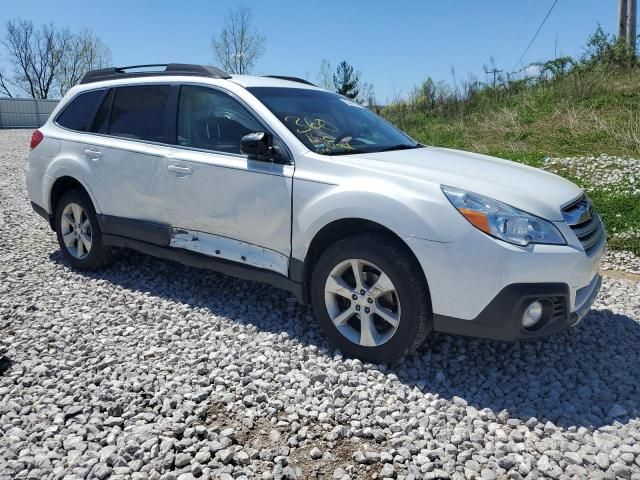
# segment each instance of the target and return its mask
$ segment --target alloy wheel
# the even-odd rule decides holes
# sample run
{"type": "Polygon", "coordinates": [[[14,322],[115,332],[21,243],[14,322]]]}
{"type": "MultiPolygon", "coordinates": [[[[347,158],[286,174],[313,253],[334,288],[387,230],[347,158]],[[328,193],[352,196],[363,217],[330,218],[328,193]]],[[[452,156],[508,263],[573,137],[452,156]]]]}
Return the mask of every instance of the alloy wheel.
{"type": "Polygon", "coordinates": [[[360,259],[350,259],[341,262],[332,269],[325,283],[325,303],[329,316],[337,330],[346,338],[353,343],[363,346],[372,347],[380,346],[389,340],[396,332],[400,323],[401,311],[399,297],[393,283],[383,270],[371,262],[360,259]]]}
{"type": "Polygon", "coordinates": [[[63,241],[69,253],[76,259],[83,259],[89,255],[92,247],[92,231],[90,222],[87,213],[81,206],[76,203],[68,203],[64,209],[61,218],[61,232],[63,241]]]}

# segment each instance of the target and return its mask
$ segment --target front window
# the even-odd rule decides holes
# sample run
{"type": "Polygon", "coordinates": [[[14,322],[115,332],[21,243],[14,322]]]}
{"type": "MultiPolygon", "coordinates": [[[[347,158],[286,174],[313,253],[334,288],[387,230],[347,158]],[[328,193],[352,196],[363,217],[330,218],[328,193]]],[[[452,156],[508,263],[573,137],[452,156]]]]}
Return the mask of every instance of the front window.
{"type": "Polygon", "coordinates": [[[366,108],[337,94],[320,90],[291,88],[253,87],[247,89],[254,95],[282,121],[291,132],[311,150],[318,154],[329,155],[368,153],[422,147],[409,137],[366,108]]]}
{"type": "Polygon", "coordinates": [[[177,141],[179,145],[196,148],[235,154],[241,154],[240,146],[242,137],[248,133],[265,130],[264,128],[242,105],[225,93],[211,88],[186,85],[181,87],[177,123],[177,141]]]}

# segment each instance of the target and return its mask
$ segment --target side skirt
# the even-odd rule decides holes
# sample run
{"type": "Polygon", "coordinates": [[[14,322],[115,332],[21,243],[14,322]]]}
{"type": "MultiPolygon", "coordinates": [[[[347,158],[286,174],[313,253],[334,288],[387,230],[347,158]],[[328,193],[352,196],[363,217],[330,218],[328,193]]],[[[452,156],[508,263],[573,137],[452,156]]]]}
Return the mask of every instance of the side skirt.
{"type": "Polygon", "coordinates": [[[302,303],[304,298],[302,284],[294,281],[283,275],[272,271],[213,257],[183,249],[166,247],[117,235],[103,233],[103,243],[109,246],[129,248],[160,258],[171,260],[193,267],[212,270],[227,275],[235,277],[269,284],[288,291],[295,295],[298,301],[302,303]]]}

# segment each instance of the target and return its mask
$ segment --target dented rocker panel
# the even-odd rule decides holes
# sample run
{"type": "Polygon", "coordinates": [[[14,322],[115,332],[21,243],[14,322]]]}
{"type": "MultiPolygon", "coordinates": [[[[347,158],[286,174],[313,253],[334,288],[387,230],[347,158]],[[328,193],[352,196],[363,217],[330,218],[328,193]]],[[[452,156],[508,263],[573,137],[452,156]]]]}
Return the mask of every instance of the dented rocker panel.
{"type": "Polygon", "coordinates": [[[284,275],[288,275],[289,258],[281,253],[262,247],[222,236],[198,231],[172,227],[169,247],[184,249],[210,256],[248,265],[257,268],[271,270],[284,275]]]}
{"type": "Polygon", "coordinates": [[[260,269],[269,270],[285,276],[289,274],[289,257],[273,250],[219,235],[176,227],[149,221],[105,215],[98,215],[101,230],[104,234],[127,238],[159,246],[187,250],[222,260],[229,261],[260,269]]]}
{"type": "Polygon", "coordinates": [[[103,244],[111,246],[129,248],[160,258],[175,261],[193,267],[211,270],[239,278],[271,284],[276,287],[290,291],[301,303],[305,303],[306,296],[303,284],[292,280],[288,277],[275,272],[201,254],[184,249],[168,247],[117,235],[103,234],[103,244]]]}

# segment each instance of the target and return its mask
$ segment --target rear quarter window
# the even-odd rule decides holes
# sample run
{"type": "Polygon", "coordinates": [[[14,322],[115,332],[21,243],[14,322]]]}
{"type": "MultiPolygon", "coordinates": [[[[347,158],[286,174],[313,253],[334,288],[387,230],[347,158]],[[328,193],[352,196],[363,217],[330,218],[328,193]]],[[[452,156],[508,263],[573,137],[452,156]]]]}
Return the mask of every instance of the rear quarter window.
{"type": "Polygon", "coordinates": [[[87,131],[90,123],[101,99],[104,93],[104,89],[79,94],[67,105],[58,117],[56,121],[62,127],[81,132],[87,131]]]}

